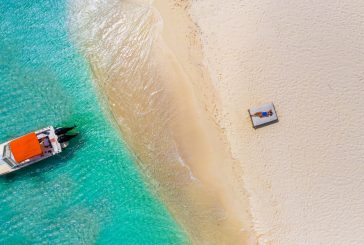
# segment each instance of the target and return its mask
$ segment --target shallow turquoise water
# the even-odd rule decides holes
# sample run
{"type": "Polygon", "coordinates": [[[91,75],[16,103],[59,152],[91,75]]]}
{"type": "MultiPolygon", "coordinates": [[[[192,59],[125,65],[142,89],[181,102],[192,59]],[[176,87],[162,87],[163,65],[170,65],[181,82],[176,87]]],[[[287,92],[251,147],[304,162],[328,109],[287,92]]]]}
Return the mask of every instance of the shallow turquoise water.
{"type": "Polygon", "coordinates": [[[66,125],[77,124],[81,136],[72,142],[70,148],[61,155],[0,179],[0,244],[186,244],[187,240],[184,234],[163,206],[150,192],[144,183],[124,145],[101,107],[91,81],[87,64],[71,45],[67,37],[66,6],[64,1],[57,0],[49,1],[9,1],[1,0],[0,6],[0,141],[2,142],[36,129],[49,125],[66,125]]]}

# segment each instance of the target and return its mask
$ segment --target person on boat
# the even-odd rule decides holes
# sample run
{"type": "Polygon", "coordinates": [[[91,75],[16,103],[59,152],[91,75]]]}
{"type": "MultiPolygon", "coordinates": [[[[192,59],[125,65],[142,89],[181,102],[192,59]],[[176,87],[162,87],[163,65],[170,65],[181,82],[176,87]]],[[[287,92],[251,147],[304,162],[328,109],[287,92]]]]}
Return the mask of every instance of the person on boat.
{"type": "Polygon", "coordinates": [[[268,111],[258,112],[252,115],[254,117],[264,118],[269,117],[273,115],[273,111],[271,110],[268,111]]]}

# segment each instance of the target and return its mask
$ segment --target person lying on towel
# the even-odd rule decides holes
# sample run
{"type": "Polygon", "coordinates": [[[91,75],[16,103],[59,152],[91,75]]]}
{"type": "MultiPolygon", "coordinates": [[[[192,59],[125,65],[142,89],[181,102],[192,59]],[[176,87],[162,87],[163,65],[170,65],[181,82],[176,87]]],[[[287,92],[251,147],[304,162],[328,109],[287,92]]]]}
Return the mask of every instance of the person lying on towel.
{"type": "Polygon", "coordinates": [[[272,110],[270,110],[266,112],[265,111],[261,112],[258,112],[251,116],[255,117],[264,118],[272,116],[273,114],[272,110]]]}

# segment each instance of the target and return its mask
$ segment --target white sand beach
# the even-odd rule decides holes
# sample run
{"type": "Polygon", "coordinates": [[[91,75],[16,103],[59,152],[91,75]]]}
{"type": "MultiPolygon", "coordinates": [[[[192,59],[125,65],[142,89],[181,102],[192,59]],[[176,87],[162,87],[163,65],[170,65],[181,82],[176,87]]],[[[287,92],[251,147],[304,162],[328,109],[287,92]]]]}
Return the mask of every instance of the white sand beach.
{"type": "Polygon", "coordinates": [[[87,1],[80,1],[70,4],[70,28],[72,37],[90,62],[96,83],[109,106],[110,111],[126,142],[139,161],[141,169],[153,189],[166,204],[171,213],[187,232],[192,244],[257,244],[246,190],[234,176],[239,166],[232,157],[226,137],[216,121],[216,113],[219,105],[203,62],[202,50],[196,27],[189,17],[188,8],[185,2],[157,1],[152,5],[142,1],[111,1],[107,2],[87,1]]]}
{"type": "Polygon", "coordinates": [[[310,1],[299,2],[285,1],[276,2],[227,0],[192,1],[156,0],[152,3],[148,1],[93,1],[80,0],[70,4],[70,27],[73,37],[91,64],[96,83],[109,104],[110,110],[125,140],[140,162],[140,168],[172,214],[186,230],[194,244],[262,244],[272,245],[343,244],[364,244],[364,164],[364,119],[360,115],[364,114],[364,39],[363,19],[364,3],[356,0],[349,3],[338,2],[310,1]],[[256,130],[252,128],[247,109],[274,101],[279,118],[278,123],[256,130]]]}
{"type": "Polygon", "coordinates": [[[224,1],[213,0],[209,1],[193,1],[191,8],[193,19],[201,29],[205,62],[224,107],[220,115],[220,126],[224,129],[231,147],[233,156],[243,167],[242,179],[249,192],[251,208],[260,244],[287,245],[328,244],[332,245],[353,244],[357,245],[364,244],[364,127],[364,60],[364,14],[364,2],[359,0],[349,2],[307,1],[248,1],[230,0],[224,1]],[[275,103],[280,123],[256,130],[252,129],[247,109],[271,101],[275,103]]]}

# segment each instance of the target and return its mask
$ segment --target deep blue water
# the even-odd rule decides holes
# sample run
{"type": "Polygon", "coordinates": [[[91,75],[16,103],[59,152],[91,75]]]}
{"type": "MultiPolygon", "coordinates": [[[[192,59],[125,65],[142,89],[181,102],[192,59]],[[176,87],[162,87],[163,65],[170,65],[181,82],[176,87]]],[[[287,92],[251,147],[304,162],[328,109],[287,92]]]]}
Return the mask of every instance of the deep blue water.
{"type": "Polygon", "coordinates": [[[63,154],[0,179],[0,244],[184,244],[188,243],[185,235],[172,218],[162,203],[151,194],[138,171],[136,165],[98,99],[98,95],[93,86],[88,65],[69,41],[67,31],[66,1],[61,0],[45,1],[26,0],[20,1],[0,0],[0,142],[49,125],[70,125],[77,124],[80,135],[63,154]]]}

